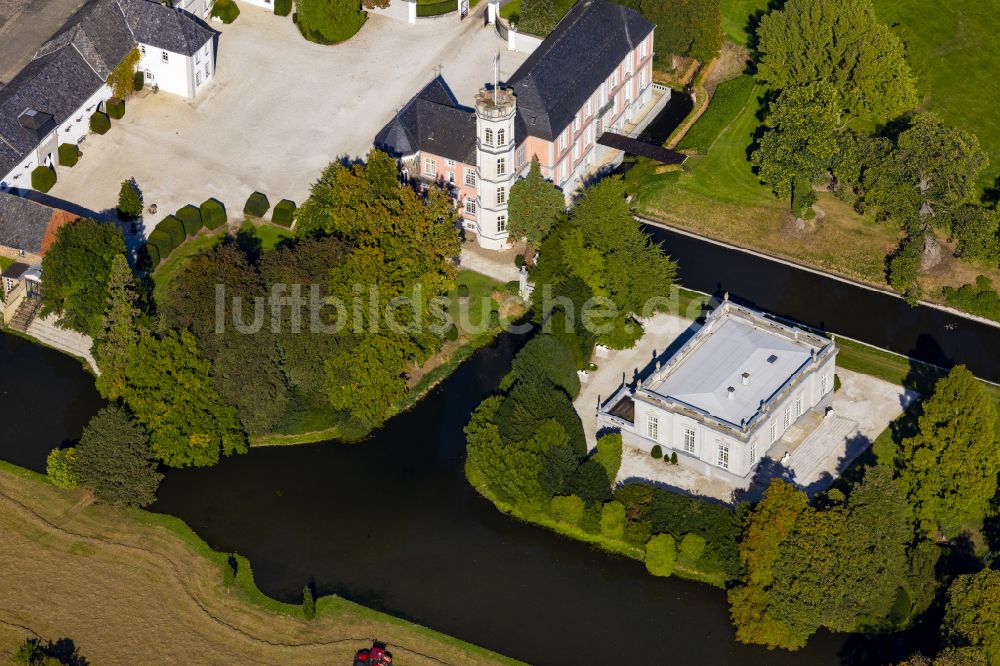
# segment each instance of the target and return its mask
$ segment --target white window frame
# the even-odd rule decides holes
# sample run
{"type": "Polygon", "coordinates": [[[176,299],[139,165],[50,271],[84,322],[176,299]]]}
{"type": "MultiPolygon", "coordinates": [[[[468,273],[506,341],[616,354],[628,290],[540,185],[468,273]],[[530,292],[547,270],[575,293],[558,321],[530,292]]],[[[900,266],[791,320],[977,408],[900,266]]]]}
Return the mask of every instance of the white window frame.
{"type": "Polygon", "coordinates": [[[786,404],[783,413],[783,430],[787,430],[789,428],[790,424],[791,406],[786,404]]]}
{"type": "Polygon", "coordinates": [[[502,157],[498,157],[496,163],[497,175],[506,175],[506,159],[502,157]]]}
{"type": "Polygon", "coordinates": [[[146,49],[145,45],[140,44],[140,52],[142,56],[145,56],[146,54],[146,49]]]}
{"type": "Polygon", "coordinates": [[[477,182],[476,170],[468,168],[465,171],[465,185],[471,187],[475,187],[477,182]]]}
{"type": "Polygon", "coordinates": [[[647,438],[648,438],[654,441],[659,441],[658,436],[658,417],[653,414],[647,414],[647,438]]]}
{"type": "Polygon", "coordinates": [[[500,127],[497,131],[497,145],[502,146],[506,145],[505,129],[500,127]]]}
{"type": "Polygon", "coordinates": [[[756,437],[751,440],[749,448],[750,462],[751,466],[755,463],[757,459],[756,452],[756,447],[757,441],[756,437]]]}
{"type": "Polygon", "coordinates": [[[506,215],[500,214],[497,218],[497,233],[507,232],[507,222],[506,215]]]}
{"type": "Polygon", "coordinates": [[[800,417],[802,413],[803,403],[803,399],[801,394],[796,397],[795,410],[796,418],[800,417]]]}
{"type": "Polygon", "coordinates": [[[500,206],[506,203],[506,190],[505,186],[498,186],[496,189],[496,205],[500,206]]]}
{"type": "Polygon", "coordinates": [[[522,166],[525,162],[526,158],[526,147],[527,146],[523,145],[517,149],[517,163],[518,167],[522,166]]]}
{"type": "Polygon", "coordinates": [[[424,160],[424,176],[430,176],[437,177],[437,166],[436,159],[425,157],[424,160]]]}
{"type": "Polygon", "coordinates": [[[476,202],[476,198],[471,196],[466,196],[464,204],[464,208],[466,213],[472,215],[476,215],[477,211],[476,202]]]}
{"type": "Polygon", "coordinates": [[[572,158],[574,162],[579,159],[580,149],[580,141],[575,139],[573,143],[572,154],[572,158]]]}
{"type": "Polygon", "coordinates": [[[455,160],[451,159],[446,159],[446,165],[449,167],[454,167],[457,165],[456,164],[455,160]]]}
{"type": "Polygon", "coordinates": [[[485,128],[484,133],[484,140],[485,144],[490,146],[494,145],[493,142],[493,130],[490,128],[485,128]]]}
{"type": "Polygon", "coordinates": [[[720,440],[716,440],[717,446],[717,466],[725,469],[729,469],[729,460],[730,448],[720,440]]]}
{"type": "Polygon", "coordinates": [[[447,182],[452,185],[456,184],[455,174],[453,171],[449,171],[448,173],[447,171],[447,182]]]}
{"type": "Polygon", "coordinates": [[[776,421],[772,419],[770,426],[770,440],[772,444],[777,440],[777,425],[776,421]]]}
{"type": "Polygon", "coordinates": [[[573,128],[574,132],[579,131],[580,125],[580,113],[578,113],[574,116],[573,123],[573,128]]]}
{"type": "Polygon", "coordinates": [[[686,427],[684,428],[683,443],[683,450],[687,453],[696,454],[696,431],[692,428],[686,427]]]}
{"type": "Polygon", "coordinates": [[[161,51],[161,62],[164,63],[169,63],[169,53],[166,51],[161,51]]]}

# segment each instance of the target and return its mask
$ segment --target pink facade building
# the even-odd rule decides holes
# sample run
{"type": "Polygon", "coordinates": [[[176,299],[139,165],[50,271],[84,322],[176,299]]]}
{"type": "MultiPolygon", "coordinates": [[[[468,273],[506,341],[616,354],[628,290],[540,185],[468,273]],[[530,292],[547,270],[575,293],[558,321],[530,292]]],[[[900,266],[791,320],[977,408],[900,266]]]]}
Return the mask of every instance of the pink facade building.
{"type": "Polygon", "coordinates": [[[602,133],[624,131],[647,112],[653,101],[652,70],[654,26],[639,13],[606,0],[580,0],[514,74],[496,90],[484,89],[477,94],[474,109],[459,106],[444,81],[438,77],[422,89],[376,137],[374,144],[400,159],[407,176],[452,187],[466,229],[475,233],[480,246],[493,249],[509,247],[507,204],[512,183],[527,173],[532,158],[538,158],[543,176],[553,181],[570,199],[592,175],[621,158],[621,151],[598,144],[602,133]]]}

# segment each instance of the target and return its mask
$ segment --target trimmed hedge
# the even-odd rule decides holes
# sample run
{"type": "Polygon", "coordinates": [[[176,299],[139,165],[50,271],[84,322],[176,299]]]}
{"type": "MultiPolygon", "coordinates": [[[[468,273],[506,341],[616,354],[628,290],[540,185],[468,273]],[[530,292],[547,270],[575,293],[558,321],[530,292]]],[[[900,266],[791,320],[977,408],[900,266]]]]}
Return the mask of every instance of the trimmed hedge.
{"type": "Polygon", "coordinates": [[[141,269],[148,270],[152,270],[159,264],[161,259],[159,250],[155,244],[148,242],[142,245],[139,251],[138,260],[138,264],[141,269]]]}
{"type": "Polygon", "coordinates": [[[261,218],[266,214],[270,207],[267,197],[263,193],[255,192],[249,196],[243,209],[244,215],[261,218]]]}
{"type": "Polygon", "coordinates": [[[220,18],[224,24],[229,24],[236,20],[240,13],[239,8],[233,0],[216,0],[211,11],[211,16],[220,18]]]}
{"type": "Polygon", "coordinates": [[[424,17],[437,16],[453,12],[458,10],[457,0],[443,0],[439,2],[429,3],[418,3],[416,13],[418,17],[424,17]]]}
{"type": "Polygon", "coordinates": [[[213,198],[209,198],[201,204],[200,209],[202,220],[205,227],[210,230],[216,229],[223,225],[227,222],[227,215],[224,205],[219,201],[213,198]]]}
{"type": "Polygon", "coordinates": [[[31,180],[32,188],[43,193],[47,193],[55,184],[57,180],[56,172],[52,168],[43,165],[35,168],[31,173],[31,180]]]}
{"type": "Polygon", "coordinates": [[[111,128],[111,123],[108,114],[98,111],[91,115],[89,123],[91,131],[101,135],[105,134],[111,128]]]}
{"type": "Polygon", "coordinates": [[[105,102],[105,107],[108,115],[115,120],[121,119],[125,113],[125,105],[124,101],[118,98],[112,97],[105,102]]]}
{"type": "Polygon", "coordinates": [[[76,144],[66,143],[61,143],[58,148],[59,166],[72,167],[78,162],[80,154],[79,148],[76,144]]]}
{"type": "Polygon", "coordinates": [[[144,71],[135,71],[133,79],[133,90],[137,92],[141,91],[144,87],[144,71]]]}
{"type": "Polygon", "coordinates": [[[176,216],[171,215],[164,218],[156,227],[156,229],[161,229],[171,236],[173,248],[180,246],[184,241],[186,236],[183,224],[176,216]]]}
{"type": "Polygon", "coordinates": [[[274,13],[279,16],[287,16],[291,13],[292,7],[292,0],[275,0],[274,5],[274,13]]]}
{"type": "Polygon", "coordinates": [[[296,209],[296,203],[288,199],[281,199],[275,206],[272,212],[272,222],[281,226],[288,228],[292,227],[294,213],[296,209]]]}
{"type": "Polygon", "coordinates": [[[173,251],[174,247],[173,241],[171,235],[166,231],[158,227],[149,234],[148,243],[156,248],[158,255],[158,261],[164,259],[173,251]]]}
{"type": "Polygon", "coordinates": [[[202,215],[200,209],[193,205],[188,205],[177,211],[176,216],[182,222],[185,233],[188,237],[192,236],[198,232],[203,226],[202,215]]]}

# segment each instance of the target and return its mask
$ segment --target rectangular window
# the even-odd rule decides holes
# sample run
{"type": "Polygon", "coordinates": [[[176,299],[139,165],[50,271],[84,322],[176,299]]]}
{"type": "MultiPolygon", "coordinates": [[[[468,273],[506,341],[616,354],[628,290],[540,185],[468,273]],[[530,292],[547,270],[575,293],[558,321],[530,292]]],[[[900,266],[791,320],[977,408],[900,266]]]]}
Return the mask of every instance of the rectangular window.
{"type": "Polygon", "coordinates": [[[640,59],[645,57],[646,55],[646,40],[644,40],[640,43],[639,48],[639,55],[640,59]]]}
{"type": "Polygon", "coordinates": [[[476,215],[476,199],[473,197],[466,197],[465,202],[465,210],[467,214],[476,215]]]}
{"type": "Polygon", "coordinates": [[[484,140],[486,144],[492,146],[493,144],[493,130],[487,127],[484,131],[484,140]]]}
{"type": "Polygon", "coordinates": [[[455,160],[451,159],[447,159],[445,164],[449,167],[454,167],[456,164],[455,160]]]}
{"type": "Polygon", "coordinates": [[[169,61],[169,56],[168,52],[164,51],[161,51],[161,59],[163,63],[168,63],[169,61]]]}
{"type": "Polygon", "coordinates": [[[757,441],[755,437],[750,443],[749,451],[750,461],[751,466],[757,461],[756,448],[757,441]]]}
{"type": "Polygon", "coordinates": [[[645,86],[645,70],[643,69],[638,72],[638,86],[641,91],[645,86]]]}
{"type": "Polygon", "coordinates": [[[770,424],[770,442],[773,443],[777,440],[776,430],[776,422],[772,420],[770,424]]]}
{"type": "Polygon", "coordinates": [[[586,116],[589,118],[592,114],[592,98],[588,98],[586,105],[586,116]]]}
{"type": "Polygon", "coordinates": [[[200,85],[202,81],[202,75],[200,71],[196,71],[196,85],[200,85]]]}
{"type": "Polygon", "coordinates": [[[447,174],[447,179],[448,183],[454,185],[455,183],[455,173],[450,171],[447,174]]]}
{"type": "Polygon", "coordinates": [[[525,162],[526,156],[526,146],[522,145],[521,147],[517,149],[517,163],[518,167],[522,166],[525,162]]]}
{"type": "Polygon", "coordinates": [[[209,54],[209,46],[210,45],[206,44],[203,51],[204,53],[204,55],[208,56],[209,54]]]}
{"type": "Polygon", "coordinates": [[[568,160],[564,160],[561,164],[560,168],[561,176],[560,174],[561,181],[565,181],[568,176],[568,160]]]}
{"type": "Polygon", "coordinates": [[[425,158],[424,163],[424,173],[429,176],[436,177],[437,173],[436,160],[429,158],[425,158]]]}
{"type": "Polygon", "coordinates": [[[500,233],[507,231],[507,220],[505,215],[499,215],[497,218],[497,232],[500,233]]]}
{"type": "Polygon", "coordinates": [[[683,448],[686,453],[695,454],[695,430],[690,428],[685,428],[684,433],[683,448]]]}
{"type": "Polygon", "coordinates": [[[647,416],[647,437],[655,441],[658,441],[658,417],[649,413],[647,416]]]}
{"type": "Polygon", "coordinates": [[[558,140],[558,148],[560,152],[566,149],[566,133],[565,131],[559,135],[558,140]]]}
{"type": "Polygon", "coordinates": [[[506,144],[505,137],[505,129],[502,128],[497,130],[497,142],[499,146],[503,146],[506,144]]]}
{"type": "Polygon", "coordinates": [[[209,64],[207,63],[206,62],[204,72],[205,70],[205,75],[206,79],[209,78],[210,74],[209,64]]]}
{"type": "Polygon", "coordinates": [[[506,162],[505,158],[497,158],[496,165],[498,175],[506,175],[506,162]]]}
{"type": "Polygon", "coordinates": [[[580,153],[579,147],[580,141],[574,141],[573,145],[572,156],[574,161],[579,160],[579,151],[580,153]]]}
{"type": "Polygon", "coordinates": [[[471,169],[465,169],[465,183],[467,186],[474,187],[476,186],[476,174],[475,170],[471,169]]]}
{"type": "Polygon", "coordinates": [[[729,447],[721,442],[717,442],[718,448],[718,456],[717,460],[718,466],[728,470],[729,464],[729,447]]]}
{"type": "Polygon", "coordinates": [[[617,69],[611,74],[610,80],[609,87],[613,89],[617,84],[617,78],[618,74],[617,69]]]}
{"type": "Polygon", "coordinates": [[[796,398],[795,409],[796,418],[800,417],[802,413],[802,399],[801,395],[796,398]]]}
{"type": "Polygon", "coordinates": [[[505,187],[501,186],[496,188],[496,205],[503,205],[506,201],[506,191],[505,187]]]}
{"type": "Polygon", "coordinates": [[[783,416],[783,430],[787,430],[790,425],[790,414],[791,410],[790,406],[786,405],[784,409],[783,416]]]}
{"type": "Polygon", "coordinates": [[[631,94],[632,82],[630,79],[623,87],[624,100],[627,104],[631,98],[631,94]]]}
{"type": "Polygon", "coordinates": [[[580,115],[579,113],[574,116],[573,123],[573,130],[575,131],[579,131],[580,125],[580,115]]]}
{"type": "Polygon", "coordinates": [[[140,45],[140,52],[142,56],[145,56],[146,54],[146,49],[145,45],[140,45]]]}

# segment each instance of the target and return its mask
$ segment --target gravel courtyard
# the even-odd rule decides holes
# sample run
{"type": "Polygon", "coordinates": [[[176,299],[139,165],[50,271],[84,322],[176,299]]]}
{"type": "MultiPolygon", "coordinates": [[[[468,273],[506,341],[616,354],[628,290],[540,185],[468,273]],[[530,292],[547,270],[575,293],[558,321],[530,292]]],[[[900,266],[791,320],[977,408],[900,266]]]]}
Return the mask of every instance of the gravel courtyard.
{"type": "Polygon", "coordinates": [[[239,19],[227,27],[214,21],[211,26],[220,32],[215,79],[192,102],[164,93],[131,98],[125,117],[103,136],[90,134],[82,147],[83,157],[73,169],[60,169],[59,181],[49,194],[98,212],[115,206],[121,181],[134,176],[148,204],[157,204],[158,214],[145,217],[147,231],[161,218],[184,205],[215,197],[224,202],[229,212],[239,214],[250,192],[263,191],[273,204],[285,197],[301,203],[323,168],[339,156],[360,157],[366,154],[376,133],[424,85],[440,71],[461,104],[470,105],[477,90],[493,76],[492,58],[500,50],[500,80],[510,75],[527,56],[507,51],[491,28],[483,28],[484,2],[464,21],[451,17],[409,24],[372,14],[357,36],[336,46],[321,46],[303,40],[290,20],[244,4],[239,19]]]}

